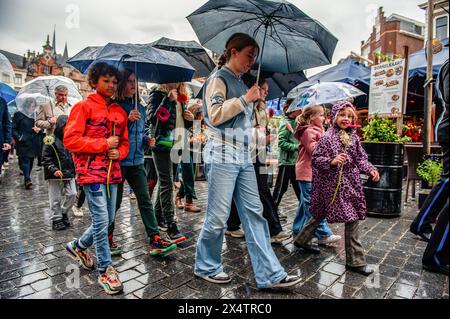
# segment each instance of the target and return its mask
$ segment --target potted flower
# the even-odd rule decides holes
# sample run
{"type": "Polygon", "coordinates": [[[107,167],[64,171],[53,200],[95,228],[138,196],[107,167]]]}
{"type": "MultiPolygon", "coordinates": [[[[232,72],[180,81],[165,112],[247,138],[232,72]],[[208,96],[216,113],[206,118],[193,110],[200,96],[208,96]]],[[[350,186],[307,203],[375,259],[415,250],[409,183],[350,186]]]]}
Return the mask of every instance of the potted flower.
{"type": "Polygon", "coordinates": [[[367,153],[369,160],[379,171],[381,179],[377,184],[369,178],[364,185],[368,214],[383,217],[398,217],[401,213],[404,152],[403,144],[411,140],[409,136],[401,137],[397,134],[397,127],[395,122],[390,119],[375,115],[363,129],[363,146],[367,153]]]}
{"type": "Polygon", "coordinates": [[[443,166],[442,162],[428,159],[421,163],[417,169],[417,173],[423,180],[425,182],[431,187],[429,188],[422,188],[419,194],[419,209],[421,208],[430,192],[432,187],[439,181],[440,176],[442,172],[443,166]]]}

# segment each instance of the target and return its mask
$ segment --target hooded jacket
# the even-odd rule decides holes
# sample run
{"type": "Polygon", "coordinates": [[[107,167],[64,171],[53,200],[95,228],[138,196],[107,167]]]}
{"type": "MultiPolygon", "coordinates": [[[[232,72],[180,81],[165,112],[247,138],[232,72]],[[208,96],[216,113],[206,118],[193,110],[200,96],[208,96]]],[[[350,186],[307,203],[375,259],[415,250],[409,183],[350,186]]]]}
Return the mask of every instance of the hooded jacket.
{"type": "Polygon", "coordinates": [[[295,165],[298,158],[299,145],[299,141],[294,137],[294,134],[289,131],[286,125],[286,121],[290,123],[291,127],[295,129],[296,125],[297,125],[295,119],[290,118],[286,116],[282,122],[279,129],[278,140],[278,150],[279,152],[278,157],[279,161],[279,165],[291,165],[289,166],[295,165]]]}
{"type": "Polygon", "coordinates": [[[323,134],[324,133],[323,128],[315,125],[307,125],[298,127],[294,137],[300,142],[299,147],[298,157],[296,165],[296,178],[298,181],[311,182],[312,180],[312,156],[316,146],[323,134]]]}
{"type": "Polygon", "coordinates": [[[75,169],[74,164],[71,153],[64,147],[63,141],[64,129],[68,120],[68,116],[64,115],[59,116],[55,125],[54,132],[54,143],[51,145],[44,145],[42,158],[42,162],[44,169],[44,176],[46,180],[59,179],[58,177],[55,177],[54,173],[61,169],[63,175],[63,179],[71,179],[75,177],[75,169]]]}
{"type": "Polygon", "coordinates": [[[109,137],[114,135],[119,137],[119,159],[112,162],[110,178],[110,184],[116,184],[122,181],[120,165],[120,161],[127,156],[129,149],[129,145],[127,125],[127,115],[120,105],[112,103],[108,106],[106,100],[101,96],[97,94],[92,94],[85,100],[76,104],[72,109],[68,120],[64,134],[64,144],[67,149],[72,152],[76,170],[78,185],[96,184],[97,183],[106,184],[110,161],[108,155],[109,146],[107,140],[109,137]]]}
{"type": "Polygon", "coordinates": [[[336,116],[341,109],[352,106],[349,102],[336,104],[333,108],[332,113],[333,125],[323,136],[317,144],[312,157],[313,178],[312,182],[311,203],[310,212],[318,221],[326,218],[329,223],[349,223],[366,218],[366,202],[362,182],[360,176],[360,172],[368,175],[377,169],[368,161],[368,157],[362,146],[359,138],[353,129],[349,131],[350,138],[350,142],[346,151],[347,157],[346,161],[344,162],[342,180],[339,187],[335,201],[331,204],[338,182],[341,166],[332,166],[331,162],[338,155],[345,152],[345,147],[340,137],[340,129],[336,123],[336,116]]]}
{"type": "Polygon", "coordinates": [[[16,143],[17,155],[20,156],[32,158],[39,156],[41,150],[42,140],[45,135],[42,130],[38,133],[34,132],[32,128],[34,127],[35,120],[32,118],[27,117],[24,113],[18,111],[14,113],[12,121],[12,135],[16,143]]]}

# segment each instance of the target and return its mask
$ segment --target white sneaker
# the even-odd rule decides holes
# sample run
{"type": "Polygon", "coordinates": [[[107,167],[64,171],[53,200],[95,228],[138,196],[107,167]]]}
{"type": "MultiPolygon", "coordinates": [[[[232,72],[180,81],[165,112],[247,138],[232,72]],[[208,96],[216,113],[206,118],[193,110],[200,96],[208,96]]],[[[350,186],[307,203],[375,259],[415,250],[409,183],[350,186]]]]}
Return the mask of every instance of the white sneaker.
{"type": "Polygon", "coordinates": [[[84,215],[82,208],[79,208],[75,206],[71,208],[73,209],[72,210],[75,217],[83,217],[84,215]]]}
{"type": "Polygon", "coordinates": [[[290,276],[288,275],[282,280],[278,283],[269,285],[268,289],[269,288],[286,288],[294,286],[300,283],[302,280],[300,277],[296,276],[290,276]]]}
{"type": "Polygon", "coordinates": [[[341,240],[341,236],[339,235],[331,235],[331,236],[324,238],[318,240],[318,244],[321,245],[327,245],[335,243],[341,240]]]}
{"type": "Polygon", "coordinates": [[[271,237],[271,243],[274,243],[279,244],[288,239],[292,236],[291,235],[286,233],[286,232],[283,231],[278,234],[274,236],[271,237]]]}
{"type": "Polygon", "coordinates": [[[201,276],[195,275],[209,282],[217,284],[226,284],[231,282],[231,279],[226,273],[222,272],[218,274],[213,276],[201,276]]]}
{"type": "Polygon", "coordinates": [[[228,236],[230,236],[234,238],[241,238],[245,237],[245,234],[243,230],[241,229],[239,229],[235,231],[228,231],[228,230],[224,233],[228,236]]]}

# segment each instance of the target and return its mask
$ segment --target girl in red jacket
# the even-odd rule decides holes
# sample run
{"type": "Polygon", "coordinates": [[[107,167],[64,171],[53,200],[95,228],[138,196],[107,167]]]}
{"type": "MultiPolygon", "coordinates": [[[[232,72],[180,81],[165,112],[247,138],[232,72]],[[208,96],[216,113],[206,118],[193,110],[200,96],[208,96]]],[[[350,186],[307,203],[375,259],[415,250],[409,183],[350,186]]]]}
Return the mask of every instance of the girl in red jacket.
{"type": "Polygon", "coordinates": [[[92,219],[92,224],[80,238],[67,244],[66,249],[74,259],[78,261],[83,268],[89,270],[94,268],[94,264],[86,249],[95,244],[97,260],[97,269],[99,273],[98,282],[108,294],[116,294],[123,288],[117,273],[113,268],[108,240],[108,226],[113,222],[116,209],[117,184],[122,180],[120,161],[128,155],[129,147],[127,124],[127,115],[120,105],[112,102],[112,96],[116,93],[119,74],[117,69],[105,63],[97,63],[89,70],[89,83],[96,93],[91,95],[85,100],[75,105],[72,110],[64,133],[64,146],[73,153],[78,185],[82,186],[85,192],[92,219]]]}

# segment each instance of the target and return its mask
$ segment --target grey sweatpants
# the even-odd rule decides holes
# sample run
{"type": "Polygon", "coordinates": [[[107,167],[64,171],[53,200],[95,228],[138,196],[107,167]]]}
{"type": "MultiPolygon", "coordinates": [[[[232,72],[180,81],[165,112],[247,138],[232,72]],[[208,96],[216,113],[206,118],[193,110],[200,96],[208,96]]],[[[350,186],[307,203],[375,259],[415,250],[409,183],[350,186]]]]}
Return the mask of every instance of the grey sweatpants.
{"type": "MultiPolygon", "coordinates": [[[[360,222],[358,221],[349,223],[345,223],[345,240],[346,262],[347,266],[358,267],[366,265],[365,252],[361,244],[359,237],[359,232],[360,222]]],[[[313,239],[315,230],[319,226],[321,221],[311,218],[311,220],[307,223],[294,240],[297,244],[304,245],[309,243],[309,241],[313,239]]]]}
{"type": "Polygon", "coordinates": [[[76,187],[75,179],[71,179],[69,180],[48,180],[49,199],[50,203],[50,208],[52,212],[52,221],[62,220],[63,215],[67,215],[75,203],[76,201],[77,188],[76,187]]]}

